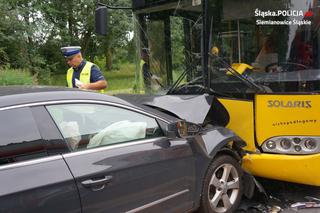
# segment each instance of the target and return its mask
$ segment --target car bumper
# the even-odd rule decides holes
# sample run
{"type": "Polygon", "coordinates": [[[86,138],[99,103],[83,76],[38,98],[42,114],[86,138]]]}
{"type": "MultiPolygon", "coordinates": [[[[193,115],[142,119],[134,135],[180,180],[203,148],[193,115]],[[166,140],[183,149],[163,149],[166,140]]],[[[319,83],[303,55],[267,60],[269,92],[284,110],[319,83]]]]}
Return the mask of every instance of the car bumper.
{"type": "Polygon", "coordinates": [[[320,186],[320,154],[306,155],[292,155],[270,154],[266,154],[247,154],[245,157],[244,155],[242,167],[253,175],[267,178],[310,185],[320,186]]]}

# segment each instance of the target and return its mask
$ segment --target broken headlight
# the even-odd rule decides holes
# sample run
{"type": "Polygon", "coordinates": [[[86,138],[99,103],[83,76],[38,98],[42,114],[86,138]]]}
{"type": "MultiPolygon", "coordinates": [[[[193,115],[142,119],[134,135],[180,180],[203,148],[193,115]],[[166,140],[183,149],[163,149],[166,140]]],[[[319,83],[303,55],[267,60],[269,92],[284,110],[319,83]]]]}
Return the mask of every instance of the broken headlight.
{"type": "Polygon", "coordinates": [[[280,137],[274,137],[267,140],[262,144],[262,150],[265,152],[273,153],[286,154],[311,154],[320,153],[320,137],[316,137],[296,136],[282,136],[280,137]]]}

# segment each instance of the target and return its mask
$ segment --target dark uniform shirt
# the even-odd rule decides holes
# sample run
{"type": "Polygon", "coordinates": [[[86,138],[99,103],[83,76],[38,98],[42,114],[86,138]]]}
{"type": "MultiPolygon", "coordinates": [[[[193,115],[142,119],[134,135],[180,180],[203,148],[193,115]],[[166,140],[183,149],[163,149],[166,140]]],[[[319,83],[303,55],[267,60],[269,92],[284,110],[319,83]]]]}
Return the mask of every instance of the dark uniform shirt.
{"type": "MultiPolygon", "coordinates": [[[[90,82],[91,83],[93,83],[101,80],[105,80],[105,79],[100,70],[96,65],[94,65],[91,67],[90,82]]],[[[72,83],[74,88],[77,88],[75,84],[75,78],[79,80],[80,80],[80,74],[86,63],[86,62],[84,59],[77,68],[74,68],[73,76],[72,79],[72,83]]]]}
{"type": "Polygon", "coordinates": [[[150,72],[150,68],[148,64],[146,63],[144,63],[142,68],[143,72],[143,76],[144,80],[145,88],[150,89],[151,87],[151,81],[152,73],[150,72]]]}

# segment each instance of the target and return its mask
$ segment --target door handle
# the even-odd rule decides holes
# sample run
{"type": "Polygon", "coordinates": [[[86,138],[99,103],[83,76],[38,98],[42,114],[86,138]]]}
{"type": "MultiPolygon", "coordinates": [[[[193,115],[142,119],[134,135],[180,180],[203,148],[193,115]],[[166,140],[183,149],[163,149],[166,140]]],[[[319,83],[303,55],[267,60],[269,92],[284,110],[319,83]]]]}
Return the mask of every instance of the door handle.
{"type": "Polygon", "coordinates": [[[111,182],[112,178],[112,176],[105,176],[105,177],[98,179],[89,179],[81,182],[82,185],[86,187],[92,187],[104,185],[110,182],[111,182]]]}

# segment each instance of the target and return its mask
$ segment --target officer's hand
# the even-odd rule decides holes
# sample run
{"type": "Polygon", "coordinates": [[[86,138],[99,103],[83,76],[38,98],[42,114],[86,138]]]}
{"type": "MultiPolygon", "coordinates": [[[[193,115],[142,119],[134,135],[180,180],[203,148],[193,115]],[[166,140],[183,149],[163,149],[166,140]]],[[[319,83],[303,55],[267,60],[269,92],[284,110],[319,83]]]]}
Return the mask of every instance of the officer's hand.
{"type": "Polygon", "coordinates": [[[157,76],[154,74],[153,74],[151,78],[154,80],[156,80],[160,81],[161,79],[161,78],[157,76]]]}

